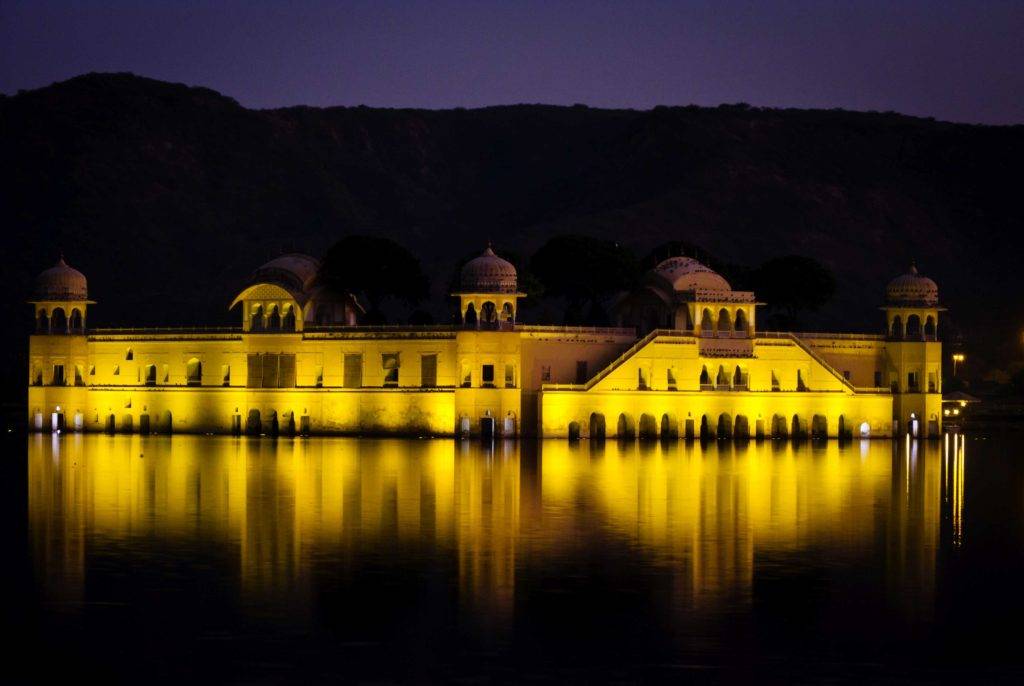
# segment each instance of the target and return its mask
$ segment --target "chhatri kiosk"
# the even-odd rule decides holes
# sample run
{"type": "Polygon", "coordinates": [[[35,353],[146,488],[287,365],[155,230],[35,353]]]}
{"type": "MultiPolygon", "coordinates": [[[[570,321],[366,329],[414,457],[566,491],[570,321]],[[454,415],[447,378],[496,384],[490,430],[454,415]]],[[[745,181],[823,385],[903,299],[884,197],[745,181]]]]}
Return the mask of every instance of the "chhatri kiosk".
{"type": "Polygon", "coordinates": [[[884,334],[758,332],[755,293],[733,290],[725,278],[692,258],[672,257],[651,270],[641,288],[616,300],[617,328],[538,326],[519,322],[516,269],[489,248],[464,266],[457,294],[461,324],[437,326],[362,326],[363,309],[355,295],[334,292],[319,283],[319,260],[299,253],[281,256],[256,269],[231,306],[239,311],[240,325],[222,329],[101,329],[88,326],[89,295],[85,276],[62,260],[38,276],[32,300],[36,329],[30,340],[28,423],[36,431],[179,432],[267,435],[324,434],[516,437],[533,436],[599,440],[870,437],[937,437],[941,431],[941,345],[937,337],[939,307],[937,285],[914,268],[890,282],[886,290],[884,334]]]}

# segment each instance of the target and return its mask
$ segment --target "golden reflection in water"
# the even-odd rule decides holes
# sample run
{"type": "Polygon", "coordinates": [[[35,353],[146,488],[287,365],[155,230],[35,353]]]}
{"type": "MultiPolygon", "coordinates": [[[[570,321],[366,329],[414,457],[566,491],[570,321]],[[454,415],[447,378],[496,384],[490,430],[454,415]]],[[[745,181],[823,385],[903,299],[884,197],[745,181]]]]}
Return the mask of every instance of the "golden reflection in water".
{"type": "Polygon", "coordinates": [[[72,599],[81,595],[92,552],[116,553],[148,541],[189,551],[211,542],[237,559],[241,590],[251,600],[287,594],[290,602],[310,596],[318,564],[341,576],[370,558],[386,564],[455,565],[461,609],[501,622],[513,615],[517,576],[569,558],[587,547],[617,547],[672,575],[674,595],[693,608],[748,601],[759,565],[804,554],[825,565],[883,564],[888,591],[913,614],[927,613],[931,607],[942,502],[952,504],[953,540],[963,541],[963,438],[952,438],[941,444],[879,441],[794,445],[787,443],[634,445],[545,442],[539,445],[500,442],[492,451],[469,442],[344,439],[278,440],[186,436],[164,437],[69,435],[28,438],[29,519],[36,570],[49,598],[72,599]]]}

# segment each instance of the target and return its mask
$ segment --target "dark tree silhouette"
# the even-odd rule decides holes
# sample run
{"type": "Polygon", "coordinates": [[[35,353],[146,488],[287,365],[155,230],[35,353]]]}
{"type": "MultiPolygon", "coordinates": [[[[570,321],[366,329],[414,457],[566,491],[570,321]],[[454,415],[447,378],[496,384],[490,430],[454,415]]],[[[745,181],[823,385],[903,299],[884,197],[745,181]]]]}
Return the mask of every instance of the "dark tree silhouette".
{"type": "Polygon", "coordinates": [[[319,278],[323,285],[342,292],[351,292],[364,295],[368,304],[367,322],[382,322],[381,303],[387,298],[394,298],[413,306],[425,299],[429,293],[429,282],[423,271],[419,260],[403,246],[388,238],[360,235],[350,235],[341,239],[328,250],[320,269],[319,278]]]}
{"type": "Polygon", "coordinates": [[[617,243],[581,235],[561,235],[551,239],[534,254],[530,262],[531,270],[544,286],[545,294],[565,297],[568,301],[566,323],[606,324],[608,318],[601,301],[613,293],[633,287],[638,282],[639,266],[633,254],[626,248],[617,243]]]}
{"type": "Polygon", "coordinates": [[[789,255],[768,260],[750,273],[750,284],[759,299],[764,301],[769,307],[768,321],[781,327],[791,327],[797,322],[800,313],[816,311],[831,299],[836,289],[836,278],[830,269],[813,258],[797,255],[789,255]]]}

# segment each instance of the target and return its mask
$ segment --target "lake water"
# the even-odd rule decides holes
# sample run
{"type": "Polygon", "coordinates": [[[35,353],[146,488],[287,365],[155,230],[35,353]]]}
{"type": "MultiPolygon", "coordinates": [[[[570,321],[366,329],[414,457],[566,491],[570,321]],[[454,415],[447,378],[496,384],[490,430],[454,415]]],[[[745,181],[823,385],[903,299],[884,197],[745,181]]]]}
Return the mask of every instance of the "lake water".
{"type": "Polygon", "coordinates": [[[651,444],[481,443],[444,440],[285,439],[83,435],[8,437],[3,472],[8,621],[15,629],[8,675],[34,681],[98,674],[109,682],[176,680],[260,682],[500,680],[505,681],[844,681],[1017,681],[1020,669],[1024,596],[1024,455],[1019,434],[996,434],[917,444],[907,442],[651,444]]]}

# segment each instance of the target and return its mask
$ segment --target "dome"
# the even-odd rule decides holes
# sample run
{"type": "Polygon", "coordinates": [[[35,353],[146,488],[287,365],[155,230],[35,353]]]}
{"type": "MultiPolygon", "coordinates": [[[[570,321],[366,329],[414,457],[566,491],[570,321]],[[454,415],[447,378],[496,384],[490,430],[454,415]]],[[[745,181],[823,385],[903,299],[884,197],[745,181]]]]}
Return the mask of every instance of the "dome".
{"type": "Polygon", "coordinates": [[[890,281],[886,289],[886,298],[889,303],[933,306],[938,304],[938,285],[931,279],[919,274],[916,265],[912,264],[908,272],[890,281]]]}
{"type": "Polygon", "coordinates": [[[655,267],[654,273],[670,283],[675,291],[707,290],[724,291],[732,290],[730,284],[719,274],[695,259],[689,257],[679,256],[664,260],[655,267]]]}
{"type": "Polygon", "coordinates": [[[57,263],[37,276],[34,289],[34,299],[38,301],[70,300],[79,301],[88,300],[87,281],[82,273],[66,264],[62,255],[57,263]]]}
{"type": "Polygon", "coordinates": [[[466,263],[461,270],[460,286],[463,293],[515,293],[517,289],[517,273],[515,267],[509,262],[497,256],[489,245],[485,251],[479,256],[466,263]]]}
{"type": "Polygon", "coordinates": [[[320,264],[319,260],[308,255],[297,253],[289,253],[273,259],[256,269],[250,279],[250,283],[270,283],[279,285],[293,293],[298,294],[311,286],[319,268],[320,264]]]}

